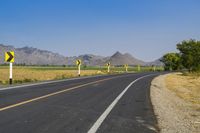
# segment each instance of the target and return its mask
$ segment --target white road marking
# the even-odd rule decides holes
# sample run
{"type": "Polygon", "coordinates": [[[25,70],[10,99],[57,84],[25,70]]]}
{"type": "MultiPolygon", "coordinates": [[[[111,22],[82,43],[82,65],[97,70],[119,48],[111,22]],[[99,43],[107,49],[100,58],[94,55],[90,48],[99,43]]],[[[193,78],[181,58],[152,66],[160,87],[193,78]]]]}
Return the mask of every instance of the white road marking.
{"type": "Polygon", "coordinates": [[[144,77],[148,77],[156,74],[151,74],[149,75],[143,76],[139,78],[138,78],[130,83],[117,97],[107,108],[103,113],[97,120],[89,130],[87,133],[96,133],[96,132],[106,118],[109,114],[111,111],[122,97],[131,86],[135,83],[141,79],[146,78],[144,77]]]}

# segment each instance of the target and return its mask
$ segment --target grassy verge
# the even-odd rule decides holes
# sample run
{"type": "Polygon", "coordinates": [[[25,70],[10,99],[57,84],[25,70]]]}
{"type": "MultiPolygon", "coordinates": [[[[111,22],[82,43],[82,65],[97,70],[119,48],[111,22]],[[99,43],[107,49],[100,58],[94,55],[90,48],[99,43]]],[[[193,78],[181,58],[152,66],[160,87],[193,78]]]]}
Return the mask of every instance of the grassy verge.
{"type": "Polygon", "coordinates": [[[170,74],[166,77],[165,81],[166,83],[166,87],[172,91],[175,92],[176,95],[185,100],[191,102],[195,104],[200,104],[200,78],[199,73],[173,73],[175,74],[170,74]]]}

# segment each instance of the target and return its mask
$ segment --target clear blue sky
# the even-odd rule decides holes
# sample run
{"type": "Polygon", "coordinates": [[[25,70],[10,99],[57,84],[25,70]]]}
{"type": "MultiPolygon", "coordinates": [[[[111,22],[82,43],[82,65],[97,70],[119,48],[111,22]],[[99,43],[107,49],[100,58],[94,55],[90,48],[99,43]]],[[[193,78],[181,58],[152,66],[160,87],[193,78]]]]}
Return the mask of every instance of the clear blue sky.
{"type": "Polygon", "coordinates": [[[138,58],[149,61],[159,58],[166,52],[176,51],[176,44],[182,40],[192,38],[200,40],[200,0],[0,0],[0,43],[17,47],[30,46],[59,53],[68,56],[83,54],[88,53],[106,56],[112,54],[117,51],[128,52],[138,58]]]}

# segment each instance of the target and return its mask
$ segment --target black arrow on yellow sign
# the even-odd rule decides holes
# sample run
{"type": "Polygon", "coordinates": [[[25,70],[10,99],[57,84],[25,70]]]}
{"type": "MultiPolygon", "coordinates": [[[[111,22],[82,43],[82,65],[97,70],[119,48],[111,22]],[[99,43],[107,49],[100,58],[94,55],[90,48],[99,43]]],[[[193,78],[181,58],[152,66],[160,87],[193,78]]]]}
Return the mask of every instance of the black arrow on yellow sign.
{"type": "Polygon", "coordinates": [[[10,56],[9,57],[7,61],[9,62],[15,57],[9,52],[6,53],[10,56]]]}
{"type": "Polygon", "coordinates": [[[81,60],[77,60],[76,63],[77,65],[81,65],[81,60]]]}
{"type": "Polygon", "coordinates": [[[10,52],[5,52],[5,62],[14,62],[14,52],[12,51],[8,51],[10,52]]]}

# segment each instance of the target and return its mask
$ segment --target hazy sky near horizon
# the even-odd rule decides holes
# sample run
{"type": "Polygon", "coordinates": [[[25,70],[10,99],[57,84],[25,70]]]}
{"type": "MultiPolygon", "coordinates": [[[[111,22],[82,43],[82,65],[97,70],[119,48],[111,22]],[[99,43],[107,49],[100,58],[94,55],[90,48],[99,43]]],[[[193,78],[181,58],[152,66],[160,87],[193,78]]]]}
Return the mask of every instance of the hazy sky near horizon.
{"type": "Polygon", "coordinates": [[[12,45],[16,47],[21,47],[28,46],[55,52],[68,56],[78,55],[87,53],[105,56],[112,55],[115,51],[127,52],[140,59],[147,61],[151,61],[161,57],[164,53],[176,51],[176,44],[183,40],[192,38],[200,41],[200,0],[0,0],[0,43],[7,45],[12,45]]]}

